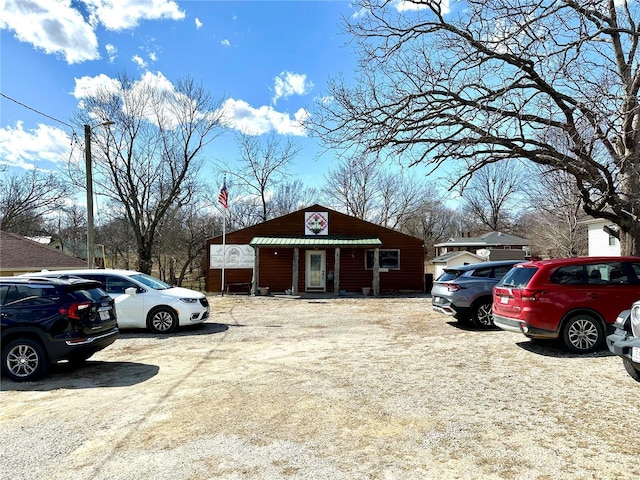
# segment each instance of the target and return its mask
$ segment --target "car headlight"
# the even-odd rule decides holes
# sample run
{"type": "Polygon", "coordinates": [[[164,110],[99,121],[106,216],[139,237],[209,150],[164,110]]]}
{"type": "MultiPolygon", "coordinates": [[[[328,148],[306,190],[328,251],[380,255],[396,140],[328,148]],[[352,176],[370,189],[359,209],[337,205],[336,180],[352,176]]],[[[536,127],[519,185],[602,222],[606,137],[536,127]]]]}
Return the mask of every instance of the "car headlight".
{"type": "Polygon", "coordinates": [[[620,312],[614,322],[613,326],[618,329],[625,330],[625,325],[626,325],[630,315],[630,310],[625,310],[621,312],[620,312]]]}
{"type": "Polygon", "coordinates": [[[198,299],[194,298],[180,298],[180,301],[184,303],[190,304],[197,303],[198,301],[198,299]]]}
{"type": "Polygon", "coordinates": [[[631,312],[631,321],[634,326],[640,326],[640,304],[637,303],[632,307],[631,312]]]}

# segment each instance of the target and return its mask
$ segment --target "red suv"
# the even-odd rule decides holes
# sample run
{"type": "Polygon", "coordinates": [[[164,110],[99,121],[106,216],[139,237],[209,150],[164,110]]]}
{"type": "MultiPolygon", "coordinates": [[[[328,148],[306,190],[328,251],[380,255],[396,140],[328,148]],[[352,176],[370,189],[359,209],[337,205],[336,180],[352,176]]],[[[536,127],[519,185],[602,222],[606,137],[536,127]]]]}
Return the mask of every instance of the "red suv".
{"type": "Polygon", "coordinates": [[[581,257],[536,261],[520,264],[511,269],[494,288],[492,310],[495,325],[504,330],[519,332],[530,338],[560,339],[571,351],[583,353],[595,351],[603,347],[605,338],[620,311],[640,297],[640,257],[581,257]]]}

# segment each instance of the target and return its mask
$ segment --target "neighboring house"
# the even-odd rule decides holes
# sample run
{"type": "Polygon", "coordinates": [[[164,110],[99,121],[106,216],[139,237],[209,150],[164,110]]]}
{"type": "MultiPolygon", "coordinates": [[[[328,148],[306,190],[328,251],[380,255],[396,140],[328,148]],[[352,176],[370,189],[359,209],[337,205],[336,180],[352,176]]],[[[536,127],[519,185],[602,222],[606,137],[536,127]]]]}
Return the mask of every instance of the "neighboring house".
{"type": "Polygon", "coordinates": [[[424,240],[355,218],[316,204],[304,209],[247,228],[226,234],[225,238],[218,236],[207,241],[207,271],[205,284],[207,292],[218,292],[244,288],[255,293],[268,287],[270,292],[318,292],[322,293],[361,292],[364,287],[372,290],[373,294],[403,292],[425,292],[424,240]]]}
{"type": "Polygon", "coordinates": [[[446,268],[482,262],[488,260],[484,257],[467,251],[452,251],[431,260],[434,266],[434,279],[437,279],[443,272],[446,268]]]}
{"type": "Polygon", "coordinates": [[[621,256],[620,243],[614,234],[618,230],[618,226],[605,219],[593,219],[584,221],[588,228],[588,256],[621,256]]]}
{"type": "Polygon", "coordinates": [[[498,260],[517,259],[530,257],[530,241],[523,238],[500,232],[489,232],[476,237],[464,237],[452,238],[445,242],[438,243],[434,245],[436,249],[436,258],[450,252],[466,251],[483,256],[487,260],[498,260]],[[512,258],[504,258],[504,252],[499,257],[495,255],[491,259],[491,253],[495,250],[519,250],[523,252],[513,252],[516,256],[512,258]]]}
{"type": "Polygon", "coordinates": [[[16,234],[0,231],[0,276],[11,276],[29,272],[37,272],[43,270],[56,270],[72,268],[80,268],[87,267],[87,262],[85,261],[65,254],[60,251],[38,242],[16,234]]]}

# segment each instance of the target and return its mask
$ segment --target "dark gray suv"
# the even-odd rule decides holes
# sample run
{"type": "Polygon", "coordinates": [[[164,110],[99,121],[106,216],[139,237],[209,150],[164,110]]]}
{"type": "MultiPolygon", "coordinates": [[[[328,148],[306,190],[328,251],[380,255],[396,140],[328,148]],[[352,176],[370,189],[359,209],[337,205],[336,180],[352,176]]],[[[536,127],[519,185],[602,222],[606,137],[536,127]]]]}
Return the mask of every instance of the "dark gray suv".
{"type": "Polygon", "coordinates": [[[51,364],[64,359],[72,363],[82,363],[96,352],[103,349],[115,341],[119,334],[113,299],[102,290],[98,282],[81,279],[67,279],[8,277],[0,277],[0,306],[2,354],[2,375],[16,381],[30,381],[44,375],[51,364]]]}
{"type": "Polygon", "coordinates": [[[470,322],[477,327],[484,328],[492,326],[493,322],[491,311],[492,305],[492,289],[513,266],[523,261],[521,260],[505,260],[470,264],[446,268],[442,274],[435,280],[431,293],[433,309],[447,315],[453,316],[462,322],[470,322]]]}

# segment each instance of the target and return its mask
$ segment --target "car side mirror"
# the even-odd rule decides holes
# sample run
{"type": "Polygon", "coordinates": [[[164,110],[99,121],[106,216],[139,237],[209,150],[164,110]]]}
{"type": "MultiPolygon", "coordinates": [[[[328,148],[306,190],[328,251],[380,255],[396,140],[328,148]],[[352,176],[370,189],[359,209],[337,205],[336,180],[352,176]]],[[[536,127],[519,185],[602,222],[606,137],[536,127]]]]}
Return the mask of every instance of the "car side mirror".
{"type": "Polygon", "coordinates": [[[125,289],[125,294],[135,297],[137,293],[137,289],[134,287],[130,287],[125,289]]]}

